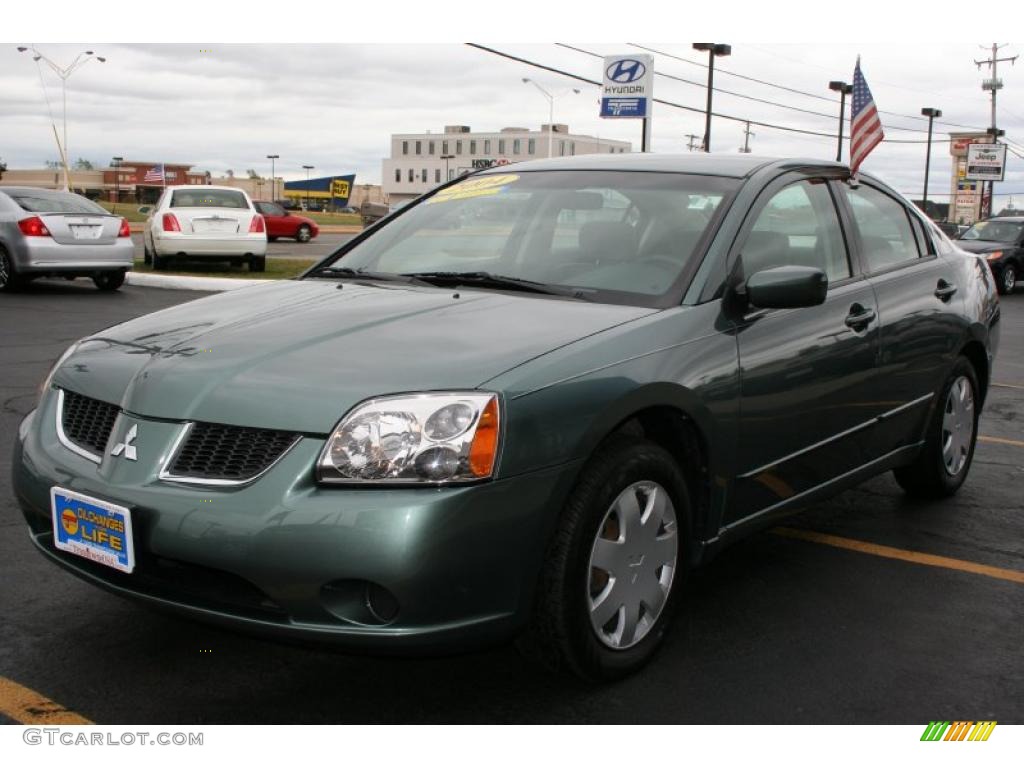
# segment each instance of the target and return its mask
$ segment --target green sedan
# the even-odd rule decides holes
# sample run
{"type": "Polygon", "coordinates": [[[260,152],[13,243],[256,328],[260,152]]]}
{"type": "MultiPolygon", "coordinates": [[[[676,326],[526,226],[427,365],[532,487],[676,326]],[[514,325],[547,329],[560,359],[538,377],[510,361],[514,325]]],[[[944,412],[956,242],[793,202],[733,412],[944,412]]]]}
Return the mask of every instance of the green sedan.
{"type": "Polygon", "coordinates": [[[43,383],[38,407],[21,423],[14,458],[14,488],[40,553],[87,582],[165,610],[262,635],[381,652],[442,652],[512,639],[543,663],[598,681],[626,675],[651,659],[679,608],[686,575],[732,541],[880,472],[892,471],[908,495],[952,495],[968,476],[998,337],[999,301],[986,263],[958,249],[918,210],[880,180],[831,162],[731,156],[579,156],[518,164],[455,180],[383,219],[297,279],[205,298],[103,330],[71,345],[43,383]]]}

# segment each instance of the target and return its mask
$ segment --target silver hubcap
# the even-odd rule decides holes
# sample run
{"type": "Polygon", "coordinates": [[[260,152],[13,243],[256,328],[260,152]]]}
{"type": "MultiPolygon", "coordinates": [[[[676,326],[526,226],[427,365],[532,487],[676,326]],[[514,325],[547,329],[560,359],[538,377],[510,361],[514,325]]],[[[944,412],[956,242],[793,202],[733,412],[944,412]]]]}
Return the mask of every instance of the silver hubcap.
{"type": "Polygon", "coordinates": [[[300,228],[299,235],[298,239],[302,242],[307,242],[310,238],[310,230],[306,228],[300,228]]]}
{"type": "Polygon", "coordinates": [[[9,279],[9,267],[8,258],[5,253],[0,252],[0,287],[6,286],[9,279]]]}
{"type": "Polygon", "coordinates": [[[674,506],[668,492],[660,485],[650,480],[630,484],[614,501],[606,513],[594,542],[589,562],[588,603],[592,627],[602,644],[617,650],[629,648],[642,640],[655,624],[662,611],[672,585],[678,550],[677,524],[674,506]]]}
{"type": "Polygon", "coordinates": [[[973,391],[969,378],[961,376],[954,383],[946,400],[942,426],[942,454],[945,470],[951,476],[957,476],[966,464],[973,440],[974,432],[974,412],[973,391]]]}
{"type": "Polygon", "coordinates": [[[1015,269],[1011,266],[1004,267],[1003,275],[1004,287],[1006,293],[1009,293],[1013,291],[1016,281],[1015,269]]]}

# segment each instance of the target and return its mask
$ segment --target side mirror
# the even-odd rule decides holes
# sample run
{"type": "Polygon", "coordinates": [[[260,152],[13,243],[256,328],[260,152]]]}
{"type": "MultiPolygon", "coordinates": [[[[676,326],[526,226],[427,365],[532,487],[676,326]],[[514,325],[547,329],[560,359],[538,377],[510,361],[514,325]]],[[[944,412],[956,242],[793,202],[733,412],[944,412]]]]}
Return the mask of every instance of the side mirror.
{"type": "Polygon", "coordinates": [[[746,282],[746,293],[749,304],[759,308],[791,308],[817,306],[825,302],[828,286],[828,278],[822,270],[816,268],[800,266],[782,266],[757,272],[749,277],[746,282]]]}
{"type": "Polygon", "coordinates": [[[138,212],[142,214],[147,214],[152,210],[151,206],[145,205],[147,206],[141,206],[138,208],[138,212]]]}

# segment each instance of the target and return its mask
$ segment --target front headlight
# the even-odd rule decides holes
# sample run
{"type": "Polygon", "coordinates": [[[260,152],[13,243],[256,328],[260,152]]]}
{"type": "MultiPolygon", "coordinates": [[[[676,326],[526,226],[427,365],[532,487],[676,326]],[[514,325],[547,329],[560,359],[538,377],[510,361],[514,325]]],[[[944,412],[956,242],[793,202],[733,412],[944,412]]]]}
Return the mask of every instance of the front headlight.
{"type": "Polygon", "coordinates": [[[38,400],[41,401],[50,388],[55,374],[60,367],[78,348],[82,343],[84,339],[79,339],[68,347],[56,361],[40,384],[38,392],[38,400]]]}
{"type": "Polygon", "coordinates": [[[357,406],[342,419],[329,437],[317,463],[317,479],[327,483],[440,483],[474,481],[491,477],[495,466],[500,430],[498,396],[493,393],[467,392],[449,392],[394,396],[369,400],[357,406]]]}

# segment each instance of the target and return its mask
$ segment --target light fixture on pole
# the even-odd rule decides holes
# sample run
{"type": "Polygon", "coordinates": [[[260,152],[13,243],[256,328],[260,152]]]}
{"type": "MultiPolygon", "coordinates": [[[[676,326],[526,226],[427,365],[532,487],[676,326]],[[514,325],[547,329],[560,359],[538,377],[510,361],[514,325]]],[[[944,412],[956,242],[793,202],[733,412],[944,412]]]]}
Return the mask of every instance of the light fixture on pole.
{"type": "Polygon", "coordinates": [[[538,83],[530,78],[523,77],[522,82],[531,84],[539,90],[549,101],[548,147],[548,156],[550,159],[553,155],[554,110],[554,102],[555,98],[571,93],[580,94],[580,90],[576,88],[572,88],[556,94],[552,94],[538,83]]]}
{"type": "Polygon", "coordinates": [[[853,86],[842,81],[829,81],[829,89],[840,93],[840,106],[838,140],[838,145],[836,159],[837,162],[841,162],[842,154],[843,138],[845,114],[845,100],[847,95],[851,94],[853,90],[853,86]]]}
{"type": "Polygon", "coordinates": [[[306,171],[307,178],[306,195],[306,210],[309,211],[309,205],[310,177],[310,171],[315,167],[312,165],[304,165],[302,166],[306,171]]]}
{"type": "Polygon", "coordinates": [[[106,63],[106,58],[96,55],[92,50],[80,52],[70,65],[62,67],[47,57],[32,46],[18,46],[17,51],[22,52],[32,51],[35,62],[43,61],[55,72],[62,82],[63,122],[63,137],[62,142],[58,142],[63,160],[64,170],[64,190],[69,192],[70,186],[69,157],[67,139],[67,81],[70,76],[89,61],[94,59],[102,63],[106,63]]]}
{"type": "Polygon", "coordinates": [[[710,153],[712,108],[714,61],[716,56],[729,56],[731,52],[731,45],[710,43],[693,43],[692,46],[695,50],[708,52],[709,61],[708,72],[706,119],[705,133],[703,143],[704,151],[710,153]]]}
{"type": "Polygon", "coordinates": [[[112,157],[112,164],[114,168],[115,193],[112,212],[116,214],[116,208],[119,201],[119,186],[120,166],[124,159],[123,157],[119,156],[112,157]]]}
{"type": "Polygon", "coordinates": [[[445,181],[450,180],[449,167],[449,160],[454,159],[455,155],[451,154],[441,155],[440,158],[445,161],[445,181]]]}
{"type": "Polygon", "coordinates": [[[272,187],[271,192],[271,202],[276,201],[277,197],[276,188],[275,162],[280,156],[277,154],[268,154],[266,157],[271,160],[272,166],[271,183],[272,187]]]}
{"type": "Polygon", "coordinates": [[[929,117],[928,128],[926,163],[924,179],[923,206],[926,214],[930,215],[928,209],[928,190],[933,124],[934,119],[942,116],[942,110],[935,108],[922,108],[921,115],[929,117]]]}

